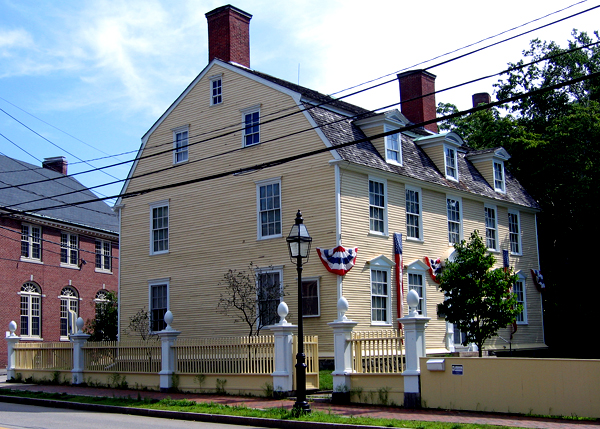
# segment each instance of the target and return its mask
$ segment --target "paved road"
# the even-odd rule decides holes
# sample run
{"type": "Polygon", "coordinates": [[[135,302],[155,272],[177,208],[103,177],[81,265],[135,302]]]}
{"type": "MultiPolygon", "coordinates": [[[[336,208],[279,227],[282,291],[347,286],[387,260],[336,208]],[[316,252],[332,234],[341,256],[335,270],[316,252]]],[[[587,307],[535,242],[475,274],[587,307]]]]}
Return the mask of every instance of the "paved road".
{"type": "Polygon", "coordinates": [[[230,428],[241,429],[245,428],[249,429],[258,427],[186,421],[118,414],[110,414],[42,407],[27,405],[4,403],[0,403],[0,429],[63,429],[68,428],[105,429],[110,428],[145,429],[159,428],[164,429],[226,429],[230,428]]]}

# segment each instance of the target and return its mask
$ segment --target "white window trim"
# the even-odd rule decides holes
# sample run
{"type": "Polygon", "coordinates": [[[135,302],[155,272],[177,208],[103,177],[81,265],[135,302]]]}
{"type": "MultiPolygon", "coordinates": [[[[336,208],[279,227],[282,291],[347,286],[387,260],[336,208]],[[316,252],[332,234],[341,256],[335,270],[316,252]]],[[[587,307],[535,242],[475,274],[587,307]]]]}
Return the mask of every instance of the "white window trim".
{"type": "Polygon", "coordinates": [[[392,294],[392,268],[395,264],[395,263],[383,255],[381,255],[369,261],[368,260],[369,268],[369,294],[370,298],[369,315],[371,326],[391,326],[392,324],[391,308],[392,294]],[[373,277],[372,279],[373,270],[387,272],[387,289],[386,312],[387,316],[386,321],[373,321],[372,306],[372,285],[373,277]]]}
{"type": "Polygon", "coordinates": [[[505,194],[506,192],[506,184],[505,173],[504,162],[502,161],[494,160],[493,163],[493,175],[494,187],[495,191],[501,193],[505,194]],[[501,166],[502,178],[502,188],[498,188],[496,185],[496,170],[495,165],[498,164],[501,166]]]}
{"type": "Polygon", "coordinates": [[[264,240],[276,238],[279,238],[283,236],[283,226],[282,215],[283,211],[282,204],[282,190],[281,177],[276,177],[278,178],[269,179],[255,182],[256,186],[256,202],[257,224],[257,240],[264,240]],[[270,185],[272,184],[279,184],[279,196],[280,226],[281,232],[278,234],[262,236],[262,232],[261,216],[260,205],[260,187],[270,185]]]}
{"type": "Polygon", "coordinates": [[[170,228],[171,213],[170,204],[170,200],[164,200],[149,204],[149,254],[152,255],[165,254],[170,252],[171,245],[170,228]],[[153,208],[164,207],[165,206],[169,208],[168,221],[167,232],[168,230],[167,250],[158,251],[154,251],[153,222],[153,208]]]}
{"type": "MultiPolygon", "coordinates": [[[[522,232],[520,218],[520,212],[516,210],[510,209],[509,208],[508,213],[509,214],[516,215],[518,230],[517,237],[519,249],[519,252],[512,252],[512,250],[510,250],[510,254],[513,255],[518,256],[522,256],[523,252],[522,241],[522,232]]],[[[511,249],[510,232],[510,219],[508,228],[509,232],[509,249],[511,249]]]]}
{"type": "Polygon", "coordinates": [[[94,262],[95,272],[98,272],[112,274],[113,264],[112,254],[113,246],[111,241],[99,239],[95,239],[94,244],[95,253],[94,256],[94,262]],[[110,261],[110,269],[104,268],[104,246],[106,242],[110,247],[110,252],[108,256],[110,261]],[[98,254],[96,251],[96,242],[101,242],[101,247],[102,253],[100,253],[102,260],[101,268],[96,267],[96,263],[95,259],[98,254]]]}
{"type": "MultiPolygon", "coordinates": [[[[185,125],[172,129],[173,137],[173,164],[181,164],[189,161],[189,140],[190,136],[189,131],[189,125],[185,125]],[[177,160],[178,149],[177,148],[177,134],[181,133],[183,132],[187,132],[187,143],[185,147],[186,158],[184,160],[178,161],[177,160]]],[[[183,149],[179,151],[183,154],[183,149]]]]}
{"type": "Polygon", "coordinates": [[[320,289],[320,281],[321,277],[303,277],[301,282],[316,281],[317,283],[317,314],[315,315],[307,315],[303,314],[303,318],[311,318],[320,317],[320,306],[321,302],[320,289]]]}
{"type": "Polygon", "coordinates": [[[42,341],[42,297],[45,297],[41,292],[41,288],[36,282],[30,281],[23,283],[22,288],[25,284],[29,283],[33,284],[37,288],[38,292],[29,292],[20,290],[17,294],[19,297],[19,336],[28,340],[42,341]],[[21,296],[28,296],[28,334],[24,335],[20,333],[21,325],[21,296]],[[40,335],[30,335],[32,328],[32,312],[33,308],[32,299],[34,296],[39,298],[39,327],[40,335]]]}
{"type": "Polygon", "coordinates": [[[498,211],[496,205],[484,204],[484,225],[486,233],[485,239],[486,241],[486,246],[489,251],[494,252],[499,252],[499,241],[498,218],[498,211]],[[495,243],[496,247],[493,248],[487,247],[487,225],[485,222],[485,209],[490,209],[494,211],[494,228],[495,236],[495,243]]]}
{"type": "Polygon", "coordinates": [[[446,179],[451,180],[457,182],[459,181],[459,177],[458,156],[458,152],[456,147],[446,144],[443,145],[444,157],[444,172],[446,179]],[[455,176],[448,175],[448,171],[447,152],[448,148],[452,150],[454,154],[454,162],[455,176]]]}
{"type": "Polygon", "coordinates": [[[61,231],[61,256],[63,247],[62,244],[62,234],[67,234],[67,262],[62,262],[62,255],[60,265],[61,267],[78,269],[79,267],[78,265],[81,258],[80,249],[80,242],[78,234],[73,233],[65,231],[61,231]],[[73,264],[70,262],[71,258],[71,254],[72,248],[70,247],[71,237],[73,236],[77,238],[77,246],[75,250],[77,251],[77,262],[73,264]]]}
{"type": "MultiPolygon", "coordinates": [[[[69,341],[69,337],[70,333],[68,332],[69,326],[69,319],[70,301],[77,301],[77,316],[79,316],[81,308],[80,301],[82,300],[80,296],[79,291],[73,286],[70,284],[62,288],[61,289],[61,293],[58,297],[60,301],[65,300],[67,301],[67,336],[63,336],[61,332],[58,333],[60,334],[59,341],[69,341]],[[75,295],[63,295],[62,293],[65,288],[68,288],[74,291],[75,295]]],[[[62,301],[59,304],[59,331],[61,328],[61,323],[62,315],[60,314],[62,305],[62,301]]]]}
{"type": "Polygon", "coordinates": [[[522,272],[524,271],[520,271],[516,273],[518,277],[518,282],[522,282],[523,288],[523,303],[522,301],[523,309],[523,321],[517,321],[517,325],[528,325],[527,306],[527,276],[522,272]]]}
{"type": "MultiPolygon", "coordinates": [[[[393,164],[401,166],[403,165],[402,142],[402,138],[399,129],[397,134],[398,140],[398,161],[394,160],[395,159],[388,158],[388,149],[389,151],[388,142],[391,136],[384,136],[385,150],[385,158],[387,163],[393,164]]],[[[398,129],[387,124],[384,124],[384,132],[388,132],[391,131],[398,129]]]]}
{"type": "MultiPolygon", "coordinates": [[[[409,186],[411,185],[405,185],[405,207],[406,205],[406,191],[413,191],[418,193],[419,215],[418,217],[419,221],[418,227],[419,229],[419,238],[411,237],[408,234],[408,224],[407,222],[406,235],[406,241],[424,242],[423,219],[422,191],[422,189],[417,187],[409,186]]],[[[408,216],[408,212],[406,212],[406,216],[408,216]]]]}
{"type": "Polygon", "coordinates": [[[422,286],[423,296],[420,296],[420,301],[422,304],[422,316],[427,316],[427,277],[429,267],[420,260],[415,260],[407,266],[406,270],[406,276],[407,294],[410,289],[408,280],[409,278],[409,274],[417,274],[422,276],[423,282],[422,286]]]}
{"type": "Polygon", "coordinates": [[[388,197],[387,193],[388,187],[387,181],[388,180],[373,176],[368,176],[367,190],[367,194],[369,211],[368,215],[369,223],[369,235],[385,236],[389,236],[388,225],[388,197]],[[383,196],[384,200],[383,213],[383,232],[371,230],[370,201],[370,196],[369,183],[370,181],[381,183],[383,184],[383,196]]]}
{"type": "Polygon", "coordinates": [[[242,118],[241,124],[242,124],[241,134],[242,136],[242,147],[246,148],[247,147],[253,147],[261,144],[262,140],[261,129],[261,123],[260,125],[261,117],[261,106],[262,105],[258,104],[253,106],[240,110],[242,118]],[[259,141],[256,143],[250,145],[246,145],[246,130],[245,119],[246,115],[256,113],[254,112],[259,112],[259,129],[258,133],[259,137],[259,141]]]}
{"type": "MultiPolygon", "coordinates": [[[[275,273],[279,274],[280,283],[279,288],[280,286],[280,295],[279,302],[281,303],[283,300],[283,266],[272,266],[267,268],[263,268],[257,267],[255,270],[256,286],[257,284],[256,295],[256,306],[257,315],[260,315],[260,311],[259,307],[260,303],[258,286],[260,285],[259,280],[259,275],[264,274],[275,273]]],[[[258,322],[263,328],[268,325],[262,325],[262,321],[258,320],[258,322]]]]}
{"type": "Polygon", "coordinates": [[[223,83],[222,74],[218,74],[220,75],[214,75],[209,78],[210,82],[210,106],[214,106],[219,105],[223,103],[223,83]],[[217,103],[214,102],[213,89],[213,82],[218,80],[222,81],[221,82],[220,87],[221,88],[221,92],[220,97],[221,97],[221,101],[217,103]]]}
{"type": "Polygon", "coordinates": [[[148,331],[150,334],[158,331],[151,331],[152,325],[152,287],[155,286],[166,285],[167,293],[167,304],[166,311],[170,311],[170,277],[167,278],[148,280],[148,301],[149,305],[148,306],[149,318],[148,323],[149,323],[148,327],[148,331]]]}
{"type": "MultiPolygon", "coordinates": [[[[449,232],[448,223],[449,221],[447,209],[447,204],[448,200],[453,200],[459,202],[459,215],[460,219],[459,226],[459,235],[458,242],[463,241],[463,205],[462,198],[451,195],[446,195],[446,230],[447,238],[449,238],[449,232]]],[[[453,247],[454,243],[451,243],[448,239],[448,245],[453,247]]]]}
{"type": "MultiPolygon", "coordinates": [[[[22,223],[22,226],[26,226],[29,228],[28,239],[28,249],[29,255],[33,255],[33,241],[32,228],[39,228],[40,232],[40,258],[35,258],[31,256],[25,257],[21,255],[20,260],[25,262],[42,263],[43,239],[43,231],[42,226],[26,223],[22,223]]],[[[21,237],[21,243],[23,241],[21,237]]]]}

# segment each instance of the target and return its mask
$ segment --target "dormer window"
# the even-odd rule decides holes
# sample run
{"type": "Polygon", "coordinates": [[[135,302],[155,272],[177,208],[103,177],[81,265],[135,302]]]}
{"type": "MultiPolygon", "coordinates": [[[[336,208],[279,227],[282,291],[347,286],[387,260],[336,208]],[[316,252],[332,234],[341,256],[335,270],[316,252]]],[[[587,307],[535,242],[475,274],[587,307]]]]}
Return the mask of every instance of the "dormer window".
{"type": "MultiPolygon", "coordinates": [[[[385,136],[386,158],[386,162],[394,164],[402,165],[402,153],[400,133],[385,136]]],[[[385,125],[384,130],[386,133],[395,129],[385,125]]]]}
{"type": "Polygon", "coordinates": [[[216,105],[222,103],[222,80],[221,75],[217,75],[219,76],[214,76],[210,78],[211,94],[211,105],[216,105]]]}
{"type": "Polygon", "coordinates": [[[446,178],[454,181],[458,181],[458,171],[457,154],[456,149],[450,146],[446,145],[444,146],[445,162],[446,178]]]}
{"type": "Polygon", "coordinates": [[[494,185],[495,191],[503,193],[505,192],[505,184],[504,165],[502,162],[498,162],[494,161],[494,185]]]}

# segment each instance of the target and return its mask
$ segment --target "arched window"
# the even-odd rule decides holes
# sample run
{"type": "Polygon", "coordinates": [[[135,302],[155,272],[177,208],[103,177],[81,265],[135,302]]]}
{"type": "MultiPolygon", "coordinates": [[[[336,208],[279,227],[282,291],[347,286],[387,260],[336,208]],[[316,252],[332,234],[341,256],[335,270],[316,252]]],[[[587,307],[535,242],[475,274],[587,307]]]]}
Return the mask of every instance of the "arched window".
{"type": "Polygon", "coordinates": [[[108,301],[108,292],[105,290],[100,290],[96,293],[95,297],[94,302],[98,303],[100,302],[104,302],[108,301]]]}
{"type": "Polygon", "coordinates": [[[21,324],[20,335],[23,337],[40,337],[41,333],[41,289],[36,283],[28,282],[22,285],[20,293],[21,300],[20,309],[20,320],[21,324]]]}
{"type": "Polygon", "coordinates": [[[64,340],[71,333],[69,329],[69,316],[70,312],[74,312],[74,319],[77,319],[79,304],[79,299],[77,291],[71,287],[65,287],[61,290],[60,299],[60,335],[64,340]]]}

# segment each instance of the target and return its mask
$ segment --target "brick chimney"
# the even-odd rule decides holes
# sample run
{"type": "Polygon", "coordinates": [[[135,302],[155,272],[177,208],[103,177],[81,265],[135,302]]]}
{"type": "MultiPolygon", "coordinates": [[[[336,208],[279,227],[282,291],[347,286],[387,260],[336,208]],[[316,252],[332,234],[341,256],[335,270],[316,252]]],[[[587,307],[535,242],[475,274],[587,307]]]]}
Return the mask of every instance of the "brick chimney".
{"type": "Polygon", "coordinates": [[[67,176],[67,167],[68,163],[66,158],[62,156],[57,157],[45,158],[42,164],[42,167],[62,174],[67,176]]]}
{"type": "Polygon", "coordinates": [[[481,104],[489,104],[491,101],[491,97],[489,93],[477,93],[473,95],[472,96],[472,103],[473,107],[477,107],[481,104]]]}
{"type": "Polygon", "coordinates": [[[231,5],[227,5],[215,9],[205,14],[208,22],[209,62],[216,58],[228,62],[234,62],[249,68],[250,64],[249,31],[249,22],[253,16],[231,5]]]}
{"type": "MultiPolygon", "coordinates": [[[[405,115],[407,119],[414,123],[419,123],[436,118],[436,103],[434,94],[424,97],[422,96],[426,94],[434,93],[435,89],[435,80],[436,76],[424,70],[415,70],[397,74],[400,87],[401,112],[405,115]]],[[[424,128],[435,133],[439,131],[436,123],[432,123],[424,126],[424,128]]]]}

